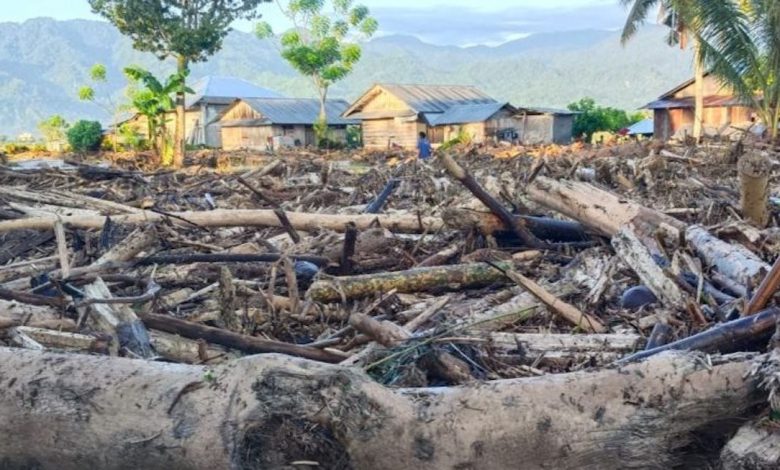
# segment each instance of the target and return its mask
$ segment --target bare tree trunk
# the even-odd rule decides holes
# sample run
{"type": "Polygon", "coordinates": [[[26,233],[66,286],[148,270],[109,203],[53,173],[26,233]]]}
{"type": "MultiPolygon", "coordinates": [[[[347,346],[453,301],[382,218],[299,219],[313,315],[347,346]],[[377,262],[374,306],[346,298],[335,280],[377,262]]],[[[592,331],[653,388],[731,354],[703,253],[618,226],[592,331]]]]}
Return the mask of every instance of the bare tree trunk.
{"type": "MultiPolygon", "coordinates": [[[[186,125],[185,127],[186,112],[185,108],[186,98],[185,88],[186,88],[185,80],[182,80],[181,87],[176,94],[176,122],[174,140],[174,145],[173,166],[180,169],[183,165],[185,152],[186,125]]],[[[177,59],[177,71],[181,74],[186,74],[188,67],[188,63],[186,57],[180,56],[177,59]]]]}
{"type": "Polygon", "coordinates": [[[700,47],[698,39],[694,39],[694,60],[695,74],[694,81],[695,101],[694,114],[693,137],[698,144],[702,137],[704,102],[704,79],[705,67],[700,56],[700,47]]]}
{"type": "Polygon", "coordinates": [[[62,355],[35,351],[0,349],[0,436],[0,466],[5,469],[85,469],[294,469],[305,464],[331,469],[459,468],[463,469],[550,468],[562,469],[705,468],[704,461],[718,456],[717,450],[742,422],[753,417],[753,406],[767,399],[745,375],[753,363],[744,356],[712,357],[709,367],[699,355],[663,354],[641,363],[606,370],[501,381],[455,388],[393,390],[383,387],[356,370],[273,355],[254,356],[215,366],[192,366],[74,354],[62,355]]]}
{"type": "Polygon", "coordinates": [[[740,202],[742,214],[749,222],[759,228],[765,228],[770,220],[769,201],[769,178],[771,174],[771,163],[767,157],[757,152],[752,152],[744,155],[738,162],[741,194],[740,202]]]}

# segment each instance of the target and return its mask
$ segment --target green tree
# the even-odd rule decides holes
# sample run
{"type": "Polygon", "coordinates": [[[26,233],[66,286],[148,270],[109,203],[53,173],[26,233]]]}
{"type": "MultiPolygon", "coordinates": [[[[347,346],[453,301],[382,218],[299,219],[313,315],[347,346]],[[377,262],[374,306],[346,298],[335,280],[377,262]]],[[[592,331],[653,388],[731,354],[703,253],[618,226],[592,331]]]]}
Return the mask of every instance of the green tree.
{"type": "MultiPolygon", "coordinates": [[[[94,65],[89,69],[89,74],[92,85],[84,85],[78,91],[79,100],[91,102],[101,108],[111,116],[113,126],[116,130],[119,113],[124,109],[124,105],[119,103],[114,100],[108,86],[107,71],[105,65],[99,63],[94,65]]],[[[117,143],[116,134],[115,132],[112,141],[113,152],[117,152],[117,143]]]]}
{"type": "Polygon", "coordinates": [[[732,87],[741,99],[753,108],[767,127],[768,133],[773,140],[777,140],[780,121],[780,3],[776,0],[748,0],[717,2],[702,0],[692,0],[699,23],[695,25],[701,45],[701,55],[713,74],[732,87]]]}
{"type": "Polygon", "coordinates": [[[125,74],[133,85],[130,94],[132,105],[136,112],[147,119],[147,134],[152,145],[162,164],[169,165],[173,162],[173,150],[170,144],[170,136],[167,135],[166,114],[176,106],[172,96],[183,87],[186,93],[195,93],[185,86],[188,71],[174,73],[163,83],[147,70],[136,66],[131,66],[124,69],[125,74]]]}
{"type": "Polygon", "coordinates": [[[668,43],[673,46],[677,45],[682,49],[686,48],[689,40],[693,39],[693,47],[695,52],[694,75],[694,116],[693,137],[698,141],[702,134],[702,122],[704,103],[704,77],[705,69],[701,54],[698,36],[694,30],[700,22],[696,16],[698,12],[694,3],[698,0],[619,0],[622,5],[631,7],[621,36],[621,41],[624,45],[635,35],[640,25],[645,22],[651,11],[658,7],[662,24],[668,27],[670,31],[668,43]]]}
{"type": "Polygon", "coordinates": [[[625,111],[609,107],[598,106],[592,98],[584,98],[579,101],[568,105],[568,109],[577,113],[574,118],[573,134],[577,137],[585,135],[589,141],[594,133],[603,131],[616,132],[637,122],[645,118],[644,114],[640,113],[630,114],[625,111]]]}
{"type": "Polygon", "coordinates": [[[99,149],[102,141],[102,127],[100,123],[96,121],[92,121],[80,120],[67,130],[67,136],[68,142],[74,151],[79,152],[95,151],[99,149]]]}
{"type": "Polygon", "coordinates": [[[47,144],[51,144],[66,141],[66,133],[69,127],[69,125],[63,117],[59,115],[54,115],[42,121],[38,124],[38,128],[47,144]]]}
{"type": "MultiPolygon", "coordinates": [[[[120,32],[131,38],[137,50],[155,53],[161,60],[172,58],[177,61],[177,72],[184,77],[190,63],[203,61],[221,49],[224,39],[230,31],[230,25],[238,19],[252,19],[257,17],[256,9],[259,4],[271,0],[88,0],[93,12],[103,16],[116,26],[120,32]]],[[[174,142],[174,166],[181,167],[184,159],[185,145],[185,84],[183,80],[176,94],[175,104],[177,115],[174,142]]]]}
{"type": "MultiPolygon", "coordinates": [[[[360,46],[352,40],[355,36],[370,37],[375,33],[378,27],[377,21],[371,16],[368,8],[362,5],[353,5],[353,0],[332,0],[332,12],[325,12],[326,0],[291,0],[286,8],[282,7],[283,13],[292,21],[294,28],[278,37],[282,57],[303,75],[311,78],[317,90],[320,103],[319,117],[314,127],[319,141],[327,140],[327,123],[326,104],[328,92],[332,84],[346,77],[360,59],[362,52],[360,46]]],[[[265,39],[274,37],[274,33],[267,21],[256,24],[255,32],[258,38],[265,39]]]]}

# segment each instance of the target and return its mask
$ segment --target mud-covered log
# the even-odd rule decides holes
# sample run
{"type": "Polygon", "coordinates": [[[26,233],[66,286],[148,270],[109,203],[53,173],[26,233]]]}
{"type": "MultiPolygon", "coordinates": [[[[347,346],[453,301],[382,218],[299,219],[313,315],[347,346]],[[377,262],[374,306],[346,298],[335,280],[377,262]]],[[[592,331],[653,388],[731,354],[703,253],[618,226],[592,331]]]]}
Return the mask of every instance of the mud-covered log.
{"type": "Polygon", "coordinates": [[[723,449],[720,456],[721,468],[725,470],[768,470],[780,468],[780,435],[776,430],[774,424],[767,423],[763,424],[752,422],[741,427],[737,433],[723,449]]]}
{"type": "Polygon", "coordinates": [[[395,290],[400,293],[409,293],[420,292],[436,289],[456,290],[488,286],[492,284],[504,284],[508,282],[503,274],[486,263],[473,263],[438,267],[417,268],[404,271],[352,276],[338,277],[317,281],[310,286],[307,297],[320,302],[334,302],[365,297],[395,290]]]}
{"type": "Polygon", "coordinates": [[[714,456],[712,443],[731,434],[766,397],[745,376],[753,363],[745,356],[713,357],[709,368],[699,356],[666,354],[639,364],[607,370],[493,382],[456,388],[393,390],[380,386],[356,370],[277,356],[255,356],[215,366],[178,365],[94,356],[0,349],[0,417],[0,452],[4,469],[28,468],[65,470],[98,469],[255,469],[294,468],[297,461],[328,469],[467,468],[492,469],[525,468],[590,469],[701,467],[714,456]]]}
{"type": "MultiPolygon", "coordinates": [[[[285,212],[292,227],[302,231],[314,231],[324,229],[342,232],[348,222],[354,222],[358,230],[366,230],[377,224],[394,232],[409,233],[435,232],[443,226],[441,219],[433,217],[419,217],[415,214],[401,215],[376,215],[372,214],[352,215],[318,214],[310,213],[285,212]]],[[[264,210],[219,209],[211,211],[176,212],[169,218],[174,224],[194,225],[204,227],[282,227],[281,223],[273,210],[264,210]]],[[[0,233],[19,229],[52,229],[58,218],[54,216],[43,216],[0,221],[0,233]]],[[[157,222],[167,219],[166,215],[145,210],[144,213],[117,216],[110,218],[114,224],[123,225],[157,222]]],[[[60,216],[63,224],[72,228],[99,229],[104,225],[106,217],[101,216],[60,216]]]]}

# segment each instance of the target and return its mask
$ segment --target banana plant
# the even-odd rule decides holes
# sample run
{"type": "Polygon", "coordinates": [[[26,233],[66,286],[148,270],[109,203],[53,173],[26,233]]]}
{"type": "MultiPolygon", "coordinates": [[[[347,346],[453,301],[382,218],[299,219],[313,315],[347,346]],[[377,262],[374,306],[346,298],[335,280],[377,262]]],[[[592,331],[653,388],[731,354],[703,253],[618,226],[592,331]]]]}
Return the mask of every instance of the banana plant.
{"type": "MultiPolygon", "coordinates": [[[[147,131],[151,143],[162,164],[166,166],[173,164],[173,149],[172,142],[167,130],[167,116],[175,107],[175,94],[182,89],[188,75],[187,71],[173,73],[163,83],[150,72],[137,66],[132,66],[124,69],[124,73],[136,87],[130,92],[132,105],[136,112],[147,118],[147,131]]],[[[192,89],[184,87],[186,93],[195,93],[192,89]]]]}

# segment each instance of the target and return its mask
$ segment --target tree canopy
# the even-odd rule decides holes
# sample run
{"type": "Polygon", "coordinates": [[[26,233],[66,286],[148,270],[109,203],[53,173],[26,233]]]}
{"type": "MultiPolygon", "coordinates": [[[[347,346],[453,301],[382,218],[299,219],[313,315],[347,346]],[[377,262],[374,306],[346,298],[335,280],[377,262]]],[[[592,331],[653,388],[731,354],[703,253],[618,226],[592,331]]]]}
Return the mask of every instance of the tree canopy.
{"type": "Polygon", "coordinates": [[[154,53],[161,59],[181,56],[192,62],[204,61],[220,49],[232,23],[238,19],[256,19],[258,5],[271,0],[88,0],[92,10],[107,19],[117,27],[120,32],[133,40],[135,49],[154,53]]]}
{"type": "MultiPolygon", "coordinates": [[[[311,78],[318,92],[321,106],[319,120],[315,127],[320,140],[324,140],[327,129],[325,106],[328,90],[331,85],[347,76],[361,57],[361,48],[354,40],[358,35],[366,38],[373,35],[378,27],[377,21],[371,16],[368,8],[362,5],[354,5],[352,0],[291,0],[283,12],[292,22],[295,28],[279,36],[279,41],[282,57],[303,75],[311,78]],[[325,11],[326,3],[332,3],[332,12],[325,11]]],[[[261,40],[273,37],[274,33],[270,25],[265,21],[256,25],[255,33],[261,40]]]]}
{"type": "Polygon", "coordinates": [[[568,105],[568,109],[578,113],[574,119],[574,124],[573,133],[576,138],[585,135],[589,140],[594,133],[604,131],[616,132],[635,123],[640,121],[645,118],[644,113],[638,113],[630,114],[625,111],[609,107],[598,106],[592,98],[584,98],[576,102],[568,105]]]}

